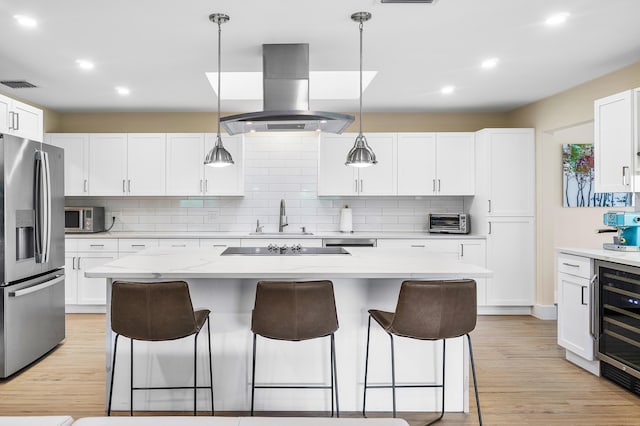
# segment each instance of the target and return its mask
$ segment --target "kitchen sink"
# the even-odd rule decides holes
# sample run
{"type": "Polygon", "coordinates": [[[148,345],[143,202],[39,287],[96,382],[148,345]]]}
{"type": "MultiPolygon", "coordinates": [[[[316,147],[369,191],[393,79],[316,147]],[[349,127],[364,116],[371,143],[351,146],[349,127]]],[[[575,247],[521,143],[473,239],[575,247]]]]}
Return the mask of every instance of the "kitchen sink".
{"type": "Polygon", "coordinates": [[[233,255],[256,256],[290,256],[313,255],[351,255],[348,251],[341,247],[303,247],[299,246],[285,247],[272,246],[268,247],[227,247],[221,254],[222,256],[233,255]]]}
{"type": "Polygon", "coordinates": [[[292,236],[296,236],[315,235],[311,232],[285,232],[287,233],[281,232],[252,232],[248,234],[251,235],[255,235],[274,236],[287,237],[292,236]]]}

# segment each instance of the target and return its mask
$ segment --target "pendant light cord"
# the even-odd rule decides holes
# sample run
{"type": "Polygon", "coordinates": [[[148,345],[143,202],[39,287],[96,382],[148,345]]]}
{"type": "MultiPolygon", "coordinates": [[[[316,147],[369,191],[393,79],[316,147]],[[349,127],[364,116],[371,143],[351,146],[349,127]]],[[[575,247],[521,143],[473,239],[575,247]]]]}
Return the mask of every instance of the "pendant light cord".
{"type": "Polygon", "coordinates": [[[218,117],[217,124],[217,137],[218,141],[220,137],[220,119],[221,115],[220,113],[221,95],[220,91],[221,87],[221,68],[220,64],[221,60],[221,22],[222,21],[218,20],[218,77],[217,96],[218,94],[217,107],[217,113],[218,117]]]}
{"type": "Polygon", "coordinates": [[[361,20],[359,24],[360,42],[360,66],[359,70],[360,76],[360,94],[359,107],[360,111],[359,128],[359,134],[362,135],[362,95],[363,89],[362,76],[363,70],[362,72],[363,54],[363,23],[361,20]]]}

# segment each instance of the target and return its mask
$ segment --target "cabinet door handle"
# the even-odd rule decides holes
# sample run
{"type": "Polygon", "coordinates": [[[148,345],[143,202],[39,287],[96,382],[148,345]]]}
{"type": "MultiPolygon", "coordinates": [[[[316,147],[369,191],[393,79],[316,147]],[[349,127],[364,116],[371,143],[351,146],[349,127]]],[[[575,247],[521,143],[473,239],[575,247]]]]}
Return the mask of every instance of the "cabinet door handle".
{"type": "Polygon", "coordinates": [[[438,181],[438,192],[442,191],[441,190],[441,181],[440,179],[436,180],[438,181]]]}
{"type": "Polygon", "coordinates": [[[83,192],[88,192],[87,186],[88,182],[87,179],[84,179],[83,184],[83,192]]]}
{"type": "Polygon", "coordinates": [[[104,244],[90,244],[90,247],[104,247],[104,244]]]}
{"type": "Polygon", "coordinates": [[[491,234],[492,232],[492,222],[489,221],[488,224],[489,227],[488,234],[491,234]]]}
{"type": "Polygon", "coordinates": [[[8,128],[9,130],[13,130],[15,128],[13,127],[14,121],[14,117],[15,113],[13,111],[9,111],[9,124],[8,128]]]}
{"type": "Polygon", "coordinates": [[[588,306],[588,305],[589,304],[585,303],[584,292],[585,289],[589,289],[588,288],[587,286],[581,286],[581,305],[588,306]]]}
{"type": "Polygon", "coordinates": [[[144,248],[147,246],[144,244],[133,244],[131,245],[132,249],[134,247],[140,247],[144,248]]]}
{"type": "Polygon", "coordinates": [[[80,270],[81,268],[81,257],[78,257],[77,260],[77,270],[80,270]]]}
{"type": "Polygon", "coordinates": [[[363,189],[363,179],[360,179],[360,192],[361,192],[365,191],[363,189]]]}
{"type": "Polygon", "coordinates": [[[14,113],[15,121],[14,131],[15,130],[19,130],[20,128],[19,118],[20,114],[18,113],[14,113]]]}
{"type": "Polygon", "coordinates": [[[462,243],[460,243],[460,256],[461,258],[464,257],[464,244],[462,243]]]}
{"type": "Polygon", "coordinates": [[[627,178],[628,174],[629,168],[628,166],[623,166],[622,169],[622,184],[625,186],[629,185],[627,178]]]}
{"type": "Polygon", "coordinates": [[[358,180],[356,179],[354,179],[355,185],[355,191],[357,194],[358,190],[358,180]]]}
{"type": "Polygon", "coordinates": [[[127,180],[127,192],[131,193],[129,192],[131,192],[131,181],[129,180],[127,180]]]}
{"type": "Polygon", "coordinates": [[[436,190],[436,179],[433,179],[432,182],[432,192],[434,192],[435,194],[436,190]]]}
{"type": "Polygon", "coordinates": [[[204,192],[207,193],[208,193],[208,179],[205,179],[204,182],[204,192]]]}
{"type": "Polygon", "coordinates": [[[424,248],[425,246],[423,243],[422,245],[416,244],[412,244],[411,247],[414,248],[424,248]]]}
{"type": "Polygon", "coordinates": [[[72,270],[75,270],[76,268],[75,263],[76,257],[72,257],[72,270]]]}
{"type": "Polygon", "coordinates": [[[595,283],[599,275],[595,274],[591,279],[589,285],[589,295],[590,297],[589,302],[590,306],[589,311],[590,311],[589,318],[589,327],[590,335],[595,338],[595,330],[594,330],[596,310],[598,309],[595,302],[596,290],[596,285],[595,283]]]}
{"type": "Polygon", "coordinates": [[[491,202],[490,198],[488,201],[488,212],[491,213],[492,209],[491,202]]]}
{"type": "Polygon", "coordinates": [[[203,193],[203,181],[201,178],[200,183],[200,191],[198,192],[203,193]]]}
{"type": "Polygon", "coordinates": [[[563,262],[562,265],[571,267],[575,267],[578,268],[579,266],[580,265],[568,263],[567,262],[563,262]]]}
{"type": "Polygon", "coordinates": [[[126,185],[125,187],[126,183],[124,179],[122,181],[122,192],[125,193],[126,193],[126,185]]]}

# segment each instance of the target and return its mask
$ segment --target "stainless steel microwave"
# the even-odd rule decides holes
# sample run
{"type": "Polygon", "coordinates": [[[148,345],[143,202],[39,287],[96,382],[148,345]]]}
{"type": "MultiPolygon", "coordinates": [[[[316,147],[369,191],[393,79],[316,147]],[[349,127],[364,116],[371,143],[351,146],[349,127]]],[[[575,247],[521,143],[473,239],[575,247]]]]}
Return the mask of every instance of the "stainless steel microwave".
{"type": "Polygon", "coordinates": [[[467,234],[470,232],[470,219],[468,214],[460,213],[433,213],[428,215],[428,231],[431,233],[444,233],[467,234]]]}
{"type": "Polygon", "coordinates": [[[93,233],[105,231],[105,222],[104,207],[65,207],[65,233],[93,233]]]}

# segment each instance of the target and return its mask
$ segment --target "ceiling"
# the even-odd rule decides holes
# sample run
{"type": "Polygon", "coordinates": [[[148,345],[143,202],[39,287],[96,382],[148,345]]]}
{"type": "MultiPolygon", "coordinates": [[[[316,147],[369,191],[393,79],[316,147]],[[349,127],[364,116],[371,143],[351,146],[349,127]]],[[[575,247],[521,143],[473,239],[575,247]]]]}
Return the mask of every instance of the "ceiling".
{"type": "MultiPolygon", "coordinates": [[[[24,79],[39,87],[28,89],[11,89],[0,85],[0,92],[59,111],[215,111],[217,99],[204,73],[217,70],[217,26],[207,19],[214,11],[228,14],[231,20],[222,26],[222,71],[262,71],[262,43],[309,43],[311,71],[357,71],[359,66],[358,24],[349,19],[354,11],[370,11],[374,17],[364,25],[364,69],[378,72],[363,95],[364,111],[507,111],[572,87],[640,60],[640,0],[439,0],[434,4],[381,4],[379,0],[187,0],[117,0],[101,1],[79,0],[0,0],[0,80],[24,79]],[[544,24],[548,15],[568,11],[571,15],[564,25],[552,28],[544,24]],[[16,14],[29,15],[39,21],[37,28],[21,28],[12,17],[16,14]],[[491,70],[481,69],[480,62],[489,57],[499,57],[498,66],[491,70]],[[80,58],[93,60],[95,68],[89,71],[79,69],[74,61],[80,58]],[[115,93],[114,86],[129,86],[131,94],[123,97],[115,93]],[[448,96],[439,92],[444,85],[456,85],[456,91],[448,96]]],[[[311,99],[311,110],[357,111],[358,100],[317,100],[311,99]]],[[[226,100],[222,86],[222,111],[246,112],[262,109],[262,100],[226,100]]]]}

